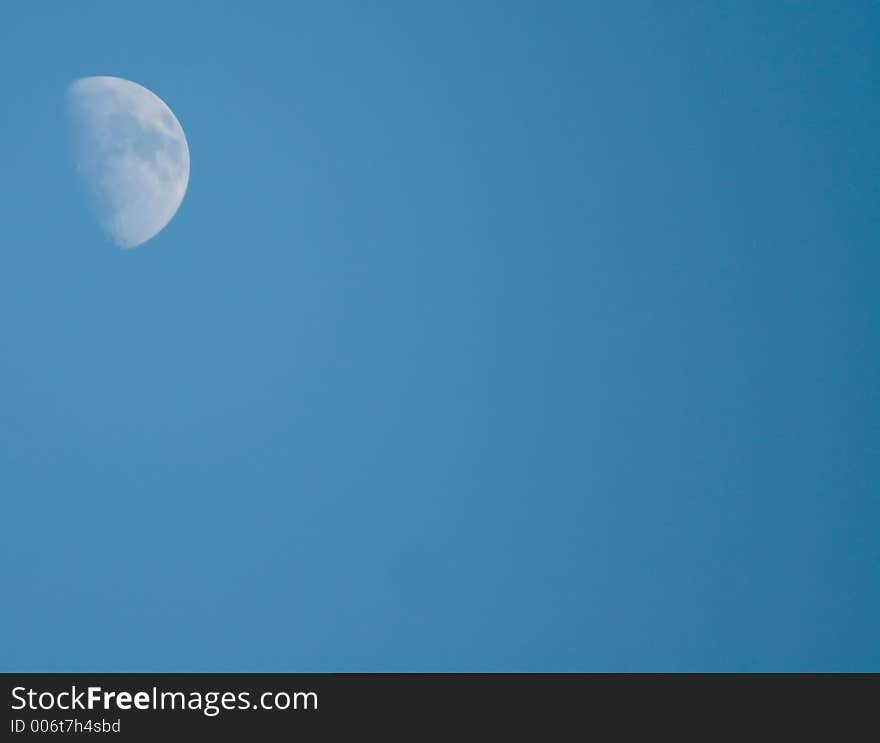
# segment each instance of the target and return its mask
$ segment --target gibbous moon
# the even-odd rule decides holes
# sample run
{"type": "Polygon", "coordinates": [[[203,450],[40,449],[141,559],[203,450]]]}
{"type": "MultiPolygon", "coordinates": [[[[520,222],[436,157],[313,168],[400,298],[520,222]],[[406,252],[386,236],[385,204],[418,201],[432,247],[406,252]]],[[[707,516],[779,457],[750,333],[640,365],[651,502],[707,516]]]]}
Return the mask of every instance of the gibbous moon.
{"type": "Polygon", "coordinates": [[[78,79],[69,86],[67,96],[77,169],[89,193],[99,222],[109,237],[121,248],[132,248],[142,244],[156,235],[170,222],[182,202],[189,182],[190,160],[188,145],[182,127],[169,107],[151,91],[133,82],[115,77],[101,76],[78,79]]]}

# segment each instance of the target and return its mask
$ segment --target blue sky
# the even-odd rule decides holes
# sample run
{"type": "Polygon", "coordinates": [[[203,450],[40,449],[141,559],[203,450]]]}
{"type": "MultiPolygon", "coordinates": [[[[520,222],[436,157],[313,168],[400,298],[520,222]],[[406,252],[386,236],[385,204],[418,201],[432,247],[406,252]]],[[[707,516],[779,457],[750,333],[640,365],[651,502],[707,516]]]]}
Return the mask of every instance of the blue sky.
{"type": "Polygon", "coordinates": [[[0,162],[0,376],[1,668],[22,671],[383,671],[877,670],[880,666],[880,258],[879,254],[880,8],[876,3],[500,3],[17,3],[0,5],[0,162]],[[143,84],[170,104],[186,132],[193,162],[189,190],[176,219],[151,242],[127,252],[108,244],[79,195],[67,146],[62,95],[73,78],[111,74],[143,84]]]}

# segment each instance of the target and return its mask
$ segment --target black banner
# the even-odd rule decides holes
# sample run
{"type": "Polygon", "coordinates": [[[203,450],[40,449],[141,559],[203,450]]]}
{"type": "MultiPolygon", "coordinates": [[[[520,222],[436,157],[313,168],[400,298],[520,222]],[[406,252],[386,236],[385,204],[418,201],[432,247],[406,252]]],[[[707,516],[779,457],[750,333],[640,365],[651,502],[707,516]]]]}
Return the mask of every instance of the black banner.
{"type": "Polygon", "coordinates": [[[106,736],[110,740],[199,740],[218,735],[225,739],[256,740],[349,734],[370,738],[391,733],[417,740],[434,732],[465,738],[480,729],[488,734],[528,734],[540,740],[588,737],[599,729],[624,732],[675,732],[696,726],[706,732],[733,729],[754,733],[790,730],[792,726],[830,724],[839,731],[842,725],[854,725],[876,705],[879,677],[852,675],[680,675],[493,674],[3,674],[6,716],[3,729],[9,740],[37,736],[106,736]]]}

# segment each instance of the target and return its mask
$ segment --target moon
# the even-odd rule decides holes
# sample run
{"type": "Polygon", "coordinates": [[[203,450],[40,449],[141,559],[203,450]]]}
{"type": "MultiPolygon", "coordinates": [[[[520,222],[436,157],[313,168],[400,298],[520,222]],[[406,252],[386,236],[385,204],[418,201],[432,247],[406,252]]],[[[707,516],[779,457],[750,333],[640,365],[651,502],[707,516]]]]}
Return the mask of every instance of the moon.
{"type": "Polygon", "coordinates": [[[129,80],[107,76],[79,78],[68,86],[67,99],[76,167],[89,195],[96,217],[107,236],[121,248],[134,248],[151,239],[166,227],[179,209],[188,187],[190,170],[190,154],[184,131],[171,109],[152,91],[129,80]]]}

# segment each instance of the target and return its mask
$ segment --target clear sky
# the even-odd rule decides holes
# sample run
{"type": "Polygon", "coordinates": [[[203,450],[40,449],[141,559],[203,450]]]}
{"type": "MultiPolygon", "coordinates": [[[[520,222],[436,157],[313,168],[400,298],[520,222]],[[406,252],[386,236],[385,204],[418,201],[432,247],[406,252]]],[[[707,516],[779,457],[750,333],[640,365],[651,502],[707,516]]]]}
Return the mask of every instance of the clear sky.
{"type": "Polygon", "coordinates": [[[0,376],[0,669],[37,671],[338,671],[879,670],[880,654],[880,5],[874,2],[535,2],[77,2],[5,2],[0,5],[0,376]],[[169,104],[185,129],[193,161],[189,192],[164,232],[136,250],[119,250],[105,239],[79,194],[66,139],[63,92],[72,79],[109,74],[142,83],[169,104]]]}

